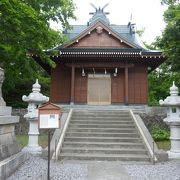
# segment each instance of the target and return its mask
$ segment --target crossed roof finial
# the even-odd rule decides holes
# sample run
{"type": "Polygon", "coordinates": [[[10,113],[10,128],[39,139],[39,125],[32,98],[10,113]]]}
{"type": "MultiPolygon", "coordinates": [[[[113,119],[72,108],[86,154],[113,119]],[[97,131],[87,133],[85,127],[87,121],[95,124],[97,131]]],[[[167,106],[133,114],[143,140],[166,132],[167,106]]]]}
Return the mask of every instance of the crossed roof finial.
{"type": "Polygon", "coordinates": [[[101,11],[105,13],[106,14],[110,14],[108,12],[104,12],[104,10],[109,4],[110,3],[105,4],[102,8],[100,7],[98,8],[92,3],[89,4],[95,9],[95,12],[92,12],[89,14],[94,15],[97,11],[101,11]]]}

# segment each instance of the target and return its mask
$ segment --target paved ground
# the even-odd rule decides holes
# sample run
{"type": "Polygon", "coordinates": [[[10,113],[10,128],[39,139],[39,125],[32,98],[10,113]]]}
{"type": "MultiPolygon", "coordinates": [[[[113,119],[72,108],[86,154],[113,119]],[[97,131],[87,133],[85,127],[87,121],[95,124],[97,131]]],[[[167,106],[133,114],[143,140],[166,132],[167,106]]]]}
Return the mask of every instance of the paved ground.
{"type": "MultiPolygon", "coordinates": [[[[144,163],[130,162],[132,163],[114,162],[87,162],[81,163],[76,161],[74,162],[51,162],[51,180],[180,180],[180,160],[175,160],[177,161],[172,161],[163,163],[159,163],[155,165],[144,163]]],[[[39,157],[35,157],[31,156],[29,160],[28,160],[10,177],[6,180],[47,180],[47,161],[39,157]]]]}
{"type": "Polygon", "coordinates": [[[117,163],[112,163],[100,162],[98,163],[92,163],[88,164],[88,176],[87,180],[129,180],[131,179],[126,170],[121,164],[121,166],[117,166],[117,163]]]}

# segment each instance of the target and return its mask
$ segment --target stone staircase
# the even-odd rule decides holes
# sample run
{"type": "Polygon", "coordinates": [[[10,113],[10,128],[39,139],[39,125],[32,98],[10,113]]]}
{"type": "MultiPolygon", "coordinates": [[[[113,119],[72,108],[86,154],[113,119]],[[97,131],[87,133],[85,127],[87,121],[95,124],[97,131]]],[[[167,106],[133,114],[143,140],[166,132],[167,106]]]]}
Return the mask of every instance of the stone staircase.
{"type": "Polygon", "coordinates": [[[105,160],[110,161],[149,161],[150,159],[147,151],[129,111],[109,110],[110,111],[84,110],[75,110],[72,115],[64,140],[63,144],[58,157],[61,160],[97,160],[101,161],[105,160]]]}

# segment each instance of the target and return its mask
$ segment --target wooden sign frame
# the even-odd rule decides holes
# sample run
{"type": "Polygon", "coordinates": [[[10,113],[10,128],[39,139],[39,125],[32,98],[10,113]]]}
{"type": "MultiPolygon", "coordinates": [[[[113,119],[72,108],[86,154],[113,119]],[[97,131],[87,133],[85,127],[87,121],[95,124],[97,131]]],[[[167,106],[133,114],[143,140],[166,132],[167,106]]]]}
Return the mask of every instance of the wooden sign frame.
{"type": "Polygon", "coordinates": [[[54,104],[49,102],[49,103],[44,104],[40,107],[38,109],[38,123],[39,129],[53,129],[60,128],[60,121],[61,111],[60,107],[54,104]]]}

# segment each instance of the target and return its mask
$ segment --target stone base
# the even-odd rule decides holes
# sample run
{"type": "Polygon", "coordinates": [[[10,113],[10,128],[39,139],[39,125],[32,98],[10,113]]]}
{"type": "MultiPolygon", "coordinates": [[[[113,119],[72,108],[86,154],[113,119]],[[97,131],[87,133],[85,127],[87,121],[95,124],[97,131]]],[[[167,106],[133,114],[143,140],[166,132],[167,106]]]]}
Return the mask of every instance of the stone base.
{"type": "Polygon", "coordinates": [[[169,158],[170,159],[180,159],[180,151],[174,151],[176,152],[172,151],[167,151],[169,158]]]}
{"type": "Polygon", "coordinates": [[[4,125],[11,124],[19,123],[19,117],[17,116],[0,116],[0,125],[4,125]]]}
{"type": "MultiPolygon", "coordinates": [[[[6,106],[6,103],[3,98],[4,97],[0,97],[0,106],[6,106]]],[[[1,88],[0,90],[1,92],[1,88]]]]}
{"type": "Polygon", "coordinates": [[[15,127],[15,123],[19,121],[19,118],[15,116],[0,116],[0,161],[4,160],[4,159],[9,157],[13,155],[14,154],[18,153],[20,150],[20,148],[16,142],[16,139],[14,131],[15,127]]]}
{"type": "Polygon", "coordinates": [[[3,106],[0,105],[0,116],[11,116],[12,108],[13,107],[3,106]]]}
{"type": "Polygon", "coordinates": [[[23,148],[22,151],[23,152],[29,153],[34,155],[38,155],[42,153],[42,147],[40,146],[27,146],[23,148]]]}
{"type": "Polygon", "coordinates": [[[20,150],[20,149],[16,142],[12,143],[14,144],[10,144],[0,145],[0,161],[4,160],[4,159],[9,157],[19,152],[20,150]]]}
{"type": "Polygon", "coordinates": [[[14,132],[14,124],[7,124],[5,125],[0,125],[0,147],[1,145],[14,144],[16,140],[14,132]]]}
{"type": "Polygon", "coordinates": [[[155,155],[159,163],[160,162],[168,161],[168,153],[163,150],[159,149],[161,150],[157,149],[159,150],[155,151],[155,155]]]}
{"type": "Polygon", "coordinates": [[[6,180],[7,178],[8,177],[15,171],[17,170],[19,166],[23,164],[25,160],[26,161],[28,159],[28,155],[25,153],[20,152],[16,154],[7,158],[0,162],[0,180],[6,180]]]}

